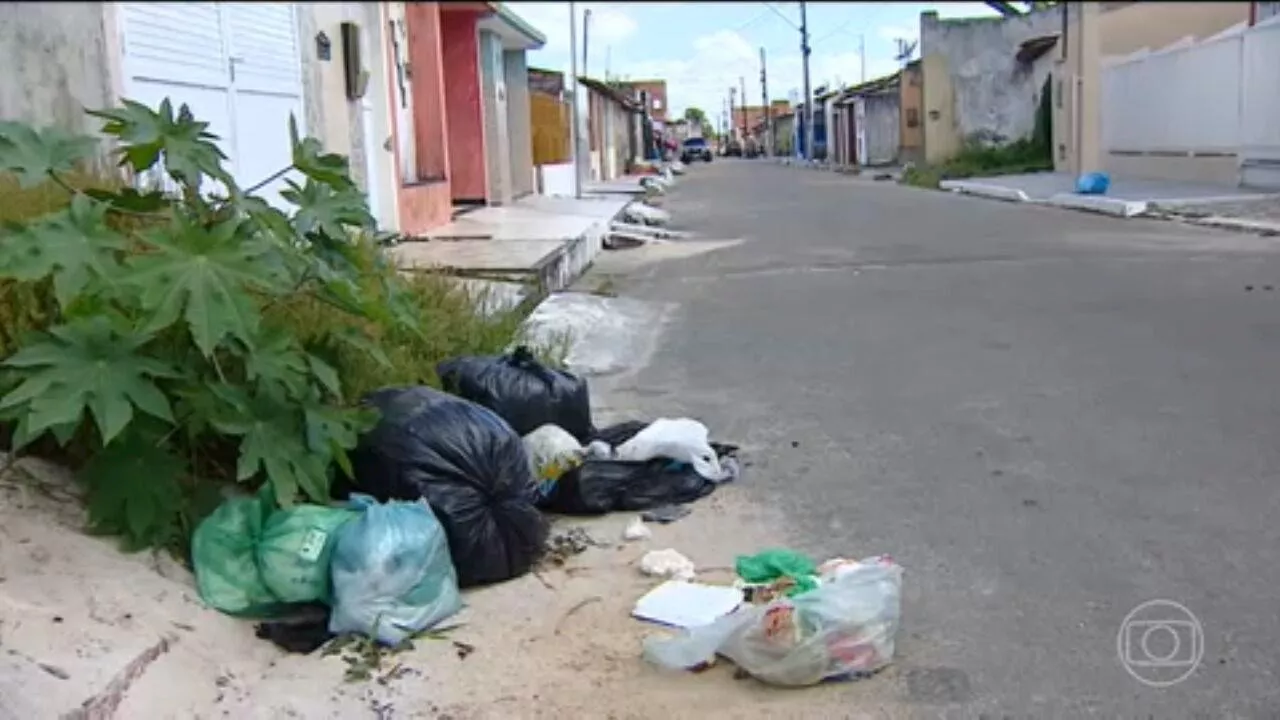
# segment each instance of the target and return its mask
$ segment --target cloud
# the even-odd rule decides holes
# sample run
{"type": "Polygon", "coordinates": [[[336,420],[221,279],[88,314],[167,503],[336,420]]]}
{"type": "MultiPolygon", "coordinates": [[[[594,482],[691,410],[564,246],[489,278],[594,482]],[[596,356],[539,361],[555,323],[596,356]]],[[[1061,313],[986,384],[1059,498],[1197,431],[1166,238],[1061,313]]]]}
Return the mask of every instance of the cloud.
{"type": "MultiPolygon", "coordinates": [[[[592,46],[602,48],[608,45],[619,45],[633,36],[638,29],[638,23],[615,3],[577,3],[577,26],[580,39],[583,29],[583,15],[585,10],[590,9],[589,41],[592,46]]],[[[569,4],[562,2],[531,2],[512,4],[508,7],[544,34],[547,39],[545,47],[550,51],[568,53],[570,46],[570,23],[569,4]]]]}

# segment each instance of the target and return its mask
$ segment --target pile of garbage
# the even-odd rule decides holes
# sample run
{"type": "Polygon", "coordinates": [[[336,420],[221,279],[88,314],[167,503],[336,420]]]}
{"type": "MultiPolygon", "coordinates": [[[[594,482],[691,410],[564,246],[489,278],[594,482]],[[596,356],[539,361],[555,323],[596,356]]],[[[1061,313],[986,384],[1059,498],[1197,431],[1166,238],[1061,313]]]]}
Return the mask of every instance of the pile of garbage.
{"type": "Polygon", "coordinates": [[[624,423],[599,429],[593,424],[587,380],[541,364],[526,347],[503,356],[456,358],[436,367],[444,392],[426,387],[384,388],[363,399],[381,413],[377,425],[362,437],[351,455],[352,477],[334,483],[332,505],[298,504],[282,508],[267,487],[254,496],[228,499],[196,528],[192,552],[199,593],[206,604],[231,615],[275,620],[259,626],[259,634],[285,648],[309,652],[336,635],[356,633],[391,647],[440,624],[462,609],[461,589],[505,581],[529,573],[547,550],[550,523],[545,513],[588,515],[669,508],[698,500],[739,476],[736,446],[712,442],[705,424],[686,418],[624,423]],[[308,618],[301,626],[292,619],[301,612],[308,618]]]}
{"type": "Polygon", "coordinates": [[[674,577],[637,601],[634,617],[686,629],[681,636],[646,638],[643,653],[648,661],[667,670],[701,671],[721,657],[731,660],[741,672],[770,684],[792,687],[868,677],[892,662],[900,619],[902,568],[886,555],[856,560],[837,558],[818,564],[801,554],[775,549],[736,559],[737,581],[732,586],[695,583],[693,564],[673,550],[649,552],[642,560],[642,571],[674,577]]]}

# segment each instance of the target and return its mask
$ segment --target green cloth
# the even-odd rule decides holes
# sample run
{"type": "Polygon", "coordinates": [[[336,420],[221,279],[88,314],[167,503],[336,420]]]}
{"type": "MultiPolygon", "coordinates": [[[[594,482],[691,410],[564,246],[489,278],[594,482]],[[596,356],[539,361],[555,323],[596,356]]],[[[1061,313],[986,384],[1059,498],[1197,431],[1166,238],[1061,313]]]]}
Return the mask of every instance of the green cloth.
{"type": "Polygon", "coordinates": [[[787,576],[795,581],[795,585],[784,594],[790,597],[815,589],[818,585],[816,577],[817,567],[813,560],[802,554],[787,549],[769,549],[754,555],[738,556],[735,561],[736,572],[745,582],[753,584],[768,584],[787,576]]]}

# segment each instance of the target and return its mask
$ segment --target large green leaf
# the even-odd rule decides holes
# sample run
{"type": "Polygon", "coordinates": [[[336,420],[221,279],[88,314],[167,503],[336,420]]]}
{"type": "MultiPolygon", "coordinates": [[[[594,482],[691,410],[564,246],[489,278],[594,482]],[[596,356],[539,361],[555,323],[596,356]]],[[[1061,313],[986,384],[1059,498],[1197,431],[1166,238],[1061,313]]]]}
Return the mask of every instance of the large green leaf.
{"type": "Polygon", "coordinates": [[[374,427],[378,419],[377,411],[367,408],[346,409],[323,405],[313,400],[304,406],[304,418],[307,446],[312,453],[336,463],[348,477],[355,477],[347,452],[355,448],[360,435],[374,427]]]}
{"type": "Polygon", "coordinates": [[[167,451],[155,437],[131,429],[115,442],[93,457],[81,471],[78,478],[87,486],[87,502],[91,531],[122,536],[126,551],[166,544],[175,539],[183,496],[180,483],[186,471],[185,463],[167,451]]]}
{"type": "Polygon", "coordinates": [[[77,194],[67,209],[32,224],[11,235],[6,235],[0,245],[0,276],[23,280],[35,280],[52,275],[56,299],[64,310],[94,279],[106,276],[117,267],[116,253],[127,248],[127,241],[104,224],[107,206],[77,194]]]}
{"type": "Polygon", "coordinates": [[[292,148],[292,164],[299,172],[316,181],[339,189],[350,188],[354,184],[350,178],[349,159],[341,154],[325,153],[319,140],[311,137],[300,138],[295,118],[291,114],[289,122],[289,129],[292,148]]]}
{"type": "Polygon", "coordinates": [[[285,180],[289,188],[281,191],[282,197],[299,207],[293,219],[297,231],[304,236],[320,233],[332,240],[345,242],[347,238],[347,228],[373,229],[375,222],[369,211],[365,196],[354,186],[340,189],[308,178],[304,187],[290,180],[285,180]]]}
{"type": "Polygon", "coordinates": [[[91,157],[98,147],[97,141],[89,137],[69,134],[57,128],[51,127],[39,131],[22,123],[5,121],[0,123],[0,170],[11,171],[17,175],[21,188],[33,187],[49,180],[50,173],[71,171],[77,163],[91,157]]]}
{"type": "Polygon", "coordinates": [[[172,424],[173,416],[169,401],[153,380],[175,377],[179,374],[166,364],[136,352],[150,337],[118,329],[107,316],[98,315],[50,329],[46,339],[24,347],[5,361],[3,365],[27,371],[24,381],[0,401],[0,409],[25,408],[26,434],[33,437],[48,429],[79,423],[86,409],[92,414],[106,446],[133,420],[134,409],[172,424]]]}
{"type": "Polygon", "coordinates": [[[305,442],[304,426],[297,402],[288,400],[281,393],[267,389],[249,395],[238,388],[224,387],[219,394],[227,401],[224,410],[211,420],[213,427],[223,433],[240,437],[237,479],[244,481],[264,472],[271,485],[280,506],[288,506],[295,502],[300,492],[315,502],[328,502],[328,457],[310,452],[305,442]]]}
{"type": "Polygon", "coordinates": [[[170,228],[148,234],[143,238],[156,252],[132,257],[120,281],[139,288],[141,305],[154,315],[146,327],[152,332],[172,325],[180,316],[185,318],[195,343],[206,357],[211,356],[217,344],[229,335],[250,347],[259,321],[259,311],[248,291],[282,292],[273,264],[263,260],[272,250],[270,245],[241,230],[243,222],[233,218],[206,228],[177,216],[170,228]]]}
{"type": "Polygon", "coordinates": [[[219,137],[207,131],[208,123],[195,120],[186,104],[181,105],[176,118],[170,101],[166,98],[156,111],[132,100],[124,100],[121,108],[93,111],[88,114],[106,119],[102,131],[116,136],[121,140],[122,164],[128,164],[139,174],[153,167],[162,157],[166,172],[175,179],[195,189],[200,187],[203,176],[212,177],[228,185],[232,184],[230,177],[220,163],[227,158],[214,141],[219,137]]]}

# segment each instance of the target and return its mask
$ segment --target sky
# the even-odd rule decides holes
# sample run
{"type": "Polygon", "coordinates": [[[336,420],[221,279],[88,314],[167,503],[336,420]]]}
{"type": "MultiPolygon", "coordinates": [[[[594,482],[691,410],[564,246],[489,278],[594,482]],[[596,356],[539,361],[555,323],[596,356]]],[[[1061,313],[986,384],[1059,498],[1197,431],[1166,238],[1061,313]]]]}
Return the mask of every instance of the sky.
{"type": "MultiPolygon", "coordinates": [[[[725,110],[730,86],[738,87],[743,78],[749,105],[761,104],[760,47],[765,49],[770,100],[801,98],[803,85],[798,3],[681,3],[577,2],[579,74],[583,74],[582,10],[591,9],[585,74],[602,80],[607,70],[611,79],[666,79],[670,109],[678,116],[689,106],[700,107],[717,124],[725,110]]],[[[934,9],[944,18],[997,15],[983,2],[929,3],[822,3],[807,3],[811,47],[810,68],[812,89],[827,85],[854,84],[864,79],[859,46],[865,46],[867,80],[896,71],[897,38],[918,41],[920,13],[934,9]]],[[[570,19],[568,2],[513,2],[507,6],[547,36],[546,46],[529,54],[530,66],[570,72],[570,19]]]]}

